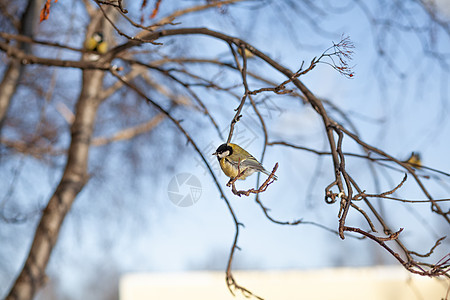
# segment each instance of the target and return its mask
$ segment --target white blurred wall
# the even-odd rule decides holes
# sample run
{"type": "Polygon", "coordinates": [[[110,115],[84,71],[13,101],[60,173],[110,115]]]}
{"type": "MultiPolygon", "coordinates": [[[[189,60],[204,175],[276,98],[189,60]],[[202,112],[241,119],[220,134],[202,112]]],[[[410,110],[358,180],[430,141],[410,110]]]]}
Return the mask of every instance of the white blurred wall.
{"type": "MultiPolygon", "coordinates": [[[[233,273],[238,283],[267,300],[290,299],[350,300],[354,299],[375,300],[435,300],[446,299],[450,281],[433,279],[416,275],[412,275],[400,267],[375,267],[371,268],[346,268],[305,271],[237,271],[233,273]]],[[[174,299],[217,300],[246,299],[241,293],[236,292],[236,297],[232,296],[225,285],[225,272],[202,272],[173,273],[141,273],[127,274],[121,278],[119,291],[121,300],[149,300],[153,299],[164,300],[174,299]]]]}

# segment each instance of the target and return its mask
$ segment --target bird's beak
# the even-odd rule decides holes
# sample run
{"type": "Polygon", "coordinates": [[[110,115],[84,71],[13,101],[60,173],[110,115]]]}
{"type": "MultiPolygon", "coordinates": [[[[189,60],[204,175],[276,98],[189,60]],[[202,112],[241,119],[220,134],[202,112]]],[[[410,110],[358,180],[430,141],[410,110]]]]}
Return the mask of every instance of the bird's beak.
{"type": "Polygon", "coordinates": [[[218,155],[217,152],[213,152],[215,153],[211,154],[217,156],[218,155]]]}

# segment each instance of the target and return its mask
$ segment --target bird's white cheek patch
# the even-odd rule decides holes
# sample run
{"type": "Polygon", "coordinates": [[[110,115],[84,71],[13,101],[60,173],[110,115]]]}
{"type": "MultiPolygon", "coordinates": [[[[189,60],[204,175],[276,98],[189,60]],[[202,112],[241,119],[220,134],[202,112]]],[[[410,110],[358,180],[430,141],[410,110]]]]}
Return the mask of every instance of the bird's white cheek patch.
{"type": "Polygon", "coordinates": [[[228,151],[230,150],[226,150],[225,152],[219,154],[219,157],[222,158],[228,156],[230,152],[228,151]]]}

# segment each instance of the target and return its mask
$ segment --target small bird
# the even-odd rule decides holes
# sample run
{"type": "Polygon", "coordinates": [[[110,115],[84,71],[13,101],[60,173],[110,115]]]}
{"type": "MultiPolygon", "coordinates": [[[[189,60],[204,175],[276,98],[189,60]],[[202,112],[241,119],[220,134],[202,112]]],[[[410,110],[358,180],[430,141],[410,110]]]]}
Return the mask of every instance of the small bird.
{"type": "MultiPolygon", "coordinates": [[[[251,51],[246,48],[244,48],[244,53],[247,58],[254,58],[255,56],[251,51]]],[[[238,53],[242,56],[243,56],[242,51],[242,50],[239,46],[238,51],[238,53]]]]}
{"type": "MultiPolygon", "coordinates": [[[[267,175],[272,174],[266,170],[261,164],[258,160],[245,150],[239,146],[235,144],[229,143],[224,143],[217,148],[216,152],[211,155],[216,155],[222,170],[224,174],[232,179],[241,174],[238,179],[243,180],[247,177],[251,175],[255,172],[261,172],[267,175]]],[[[277,180],[277,176],[275,174],[273,179],[277,180]]]]}
{"type": "Polygon", "coordinates": [[[420,153],[412,152],[410,156],[405,162],[418,169],[420,169],[422,166],[421,156],[420,153]]]}
{"type": "Polygon", "coordinates": [[[107,52],[108,45],[107,44],[104,40],[103,34],[99,32],[95,32],[86,42],[84,47],[88,50],[103,54],[107,52]]]}

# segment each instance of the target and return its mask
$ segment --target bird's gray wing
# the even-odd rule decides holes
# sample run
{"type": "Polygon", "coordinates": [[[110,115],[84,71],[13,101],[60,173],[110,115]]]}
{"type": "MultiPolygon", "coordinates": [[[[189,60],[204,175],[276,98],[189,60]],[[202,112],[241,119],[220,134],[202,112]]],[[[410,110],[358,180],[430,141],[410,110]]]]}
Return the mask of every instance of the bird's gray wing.
{"type": "Polygon", "coordinates": [[[250,168],[254,169],[258,171],[264,172],[265,170],[264,168],[255,158],[251,157],[240,162],[240,167],[245,168],[250,168]]]}

